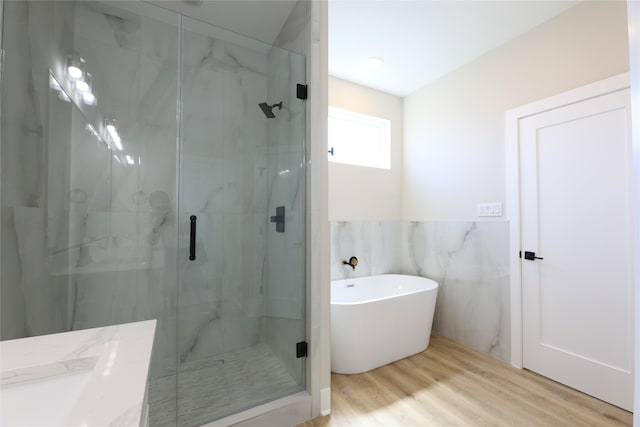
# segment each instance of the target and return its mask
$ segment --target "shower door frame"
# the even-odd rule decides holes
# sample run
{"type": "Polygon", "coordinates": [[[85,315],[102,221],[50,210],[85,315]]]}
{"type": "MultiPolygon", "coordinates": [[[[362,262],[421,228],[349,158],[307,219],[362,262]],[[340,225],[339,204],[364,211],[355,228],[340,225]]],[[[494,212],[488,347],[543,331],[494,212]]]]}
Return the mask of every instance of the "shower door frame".
{"type": "MultiPolygon", "coordinates": [[[[184,204],[185,191],[189,191],[184,179],[185,163],[184,153],[185,147],[185,141],[194,139],[185,135],[186,111],[190,109],[185,104],[188,88],[186,82],[187,74],[193,74],[193,70],[185,71],[186,64],[184,59],[187,33],[191,33],[219,40],[225,46],[229,44],[243,49],[250,48],[255,44],[269,47],[269,53],[274,48],[282,52],[289,52],[299,58],[302,64],[302,75],[289,78],[289,96],[296,98],[296,83],[306,83],[308,73],[306,56],[277,46],[258,41],[247,39],[247,46],[243,43],[246,36],[236,34],[229,32],[230,38],[225,37],[227,31],[214,25],[181,15],[178,41],[179,45],[178,96],[178,124],[176,154],[177,187],[178,191],[177,216],[179,225],[176,230],[178,234],[178,257],[184,257],[186,227],[187,219],[192,215],[199,215],[198,222],[196,229],[199,230],[207,223],[200,220],[206,221],[211,212],[201,212],[189,210],[184,204]],[[202,30],[203,32],[198,31],[201,25],[207,27],[202,30]],[[240,42],[235,38],[240,37],[240,42]],[[209,35],[207,30],[212,31],[209,35]]],[[[291,407],[295,408],[293,412],[298,414],[309,413],[311,409],[310,390],[310,373],[308,360],[303,359],[296,362],[302,366],[297,390],[288,391],[284,388],[266,399],[247,401],[245,408],[216,419],[205,425],[228,425],[267,412],[271,415],[282,414],[278,409],[285,405],[284,413],[292,413],[291,407]]],[[[302,103],[302,112],[300,120],[302,121],[302,140],[298,142],[295,147],[300,150],[300,163],[305,166],[302,170],[302,178],[305,182],[302,187],[303,197],[297,205],[301,211],[297,213],[301,235],[304,243],[301,255],[301,263],[303,270],[300,282],[295,281],[297,290],[299,288],[303,299],[300,307],[302,315],[299,319],[303,341],[309,341],[309,300],[310,294],[308,284],[309,251],[308,246],[309,232],[308,227],[309,217],[308,213],[309,201],[306,196],[308,189],[308,165],[307,156],[309,131],[308,127],[309,113],[309,107],[302,97],[295,100],[302,103]]],[[[270,233],[275,230],[275,225],[268,222],[269,216],[274,213],[269,210],[270,200],[267,200],[267,210],[265,219],[267,226],[264,237],[266,246],[265,263],[268,259],[270,251],[270,233]]],[[[265,155],[267,172],[263,178],[265,187],[268,193],[272,191],[269,172],[274,167],[270,166],[269,143],[265,133],[265,155]]],[[[178,300],[180,300],[185,268],[182,260],[178,260],[178,281],[177,286],[178,300]]],[[[176,372],[176,384],[179,383],[181,357],[180,340],[178,335],[178,364],[176,372]]],[[[267,322],[268,314],[265,310],[266,302],[262,301],[262,323],[267,322]]],[[[179,302],[177,308],[177,316],[178,328],[180,328],[181,311],[185,309],[179,302]]],[[[229,100],[222,94],[222,111],[227,111],[226,104],[229,100]]],[[[266,78],[267,86],[271,84],[271,72],[268,65],[268,73],[266,78]]],[[[265,127],[271,126],[271,120],[260,116],[260,120],[267,120],[265,127]]],[[[222,134],[223,145],[228,144],[226,132],[222,134]]],[[[215,144],[220,143],[209,133],[207,137],[215,144]]],[[[260,342],[264,340],[268,341],[267,335],[262,331],[260,342]]],[[[295,341],[291,341],[291,351],[295,352],[295,341]]],[[[265,290],[269,287],[268,274],[265,283],[265,290]]],[[[176,398],[180,397],[180,387],[176,391],[176,398]]],[[[308,415],[298,419],[302,421],[308,419],[308,415]]],[[[181,413],[178,399],[177,414],[181,413]]],[[[277,117],[279,113],[285,113],[281,110],[275,112],[277,117]]],[[[257,101],[254,109],[259,112],[257,101]]],[[[197,247],[196,254],[200,253],[201,249],[197,247]]],[[[225,163],[226,159],[223,157],[221,162],[225,163]]],[[[209,254],[209,259],[216,256],[209,254]]],[[[287,212],[288,221],[291,214],[287,212]]],[[[198,242],[197,235],[193,241],[198,242]]],[[[211,416],[219,416],[212,412],[211,416]]],[[[277,56],[276,63],[280,63],[277,56]]],[[[291,104],[288,108],[294,108],[291,104]]],[[[197,262],[197,258],[191,261],[197,262]]],[[[297,268],[294,264],[291,268],[297,268]]],[[[226,130],[225,125],[221,127],[226,130]]],[[[271,62],[267,58],[267,63],[271,62]]],[[[191,241],[188,246],[192,246],[191,241]]],[[[294,137],[293,141],[297,141],[294,137]]]]}

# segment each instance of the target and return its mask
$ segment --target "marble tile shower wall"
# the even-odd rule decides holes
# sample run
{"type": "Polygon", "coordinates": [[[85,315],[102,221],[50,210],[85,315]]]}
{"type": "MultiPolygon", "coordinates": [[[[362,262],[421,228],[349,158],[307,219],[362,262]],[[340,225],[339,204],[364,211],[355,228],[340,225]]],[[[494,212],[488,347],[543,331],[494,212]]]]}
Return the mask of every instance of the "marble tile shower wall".
{"type": "Polygon", "coordinates": [[[501,221],[467,222],[454,222],[350,221],[331,223],[331,278],[338,279],[388,273],[410,274],[431,278],[439,283],[439,288],[433,328],[435,332],[502,360],[508,362],[510,358],[508,223],[501,221]],[[355,270],[342,264],[342,260],[347,260],[352,256],[358,257],[359,263],[355,270]]]}
{"type": "MultiPolygon", "coordinates": [[[[75,19],[72,26],[74,51],[82,54],[92,72],[99,110],[115,118],[124,148],[123,153],[130,154],[136,163],[130,165],[114,160],[109,152],[106,159],[98,158],[92,161],[93,173],[71,178],[70,191],[84,191],[96,180],[107,188],[103,207],[86,207],[86,222],[79,247],[88,254],[79,272],[73,262],[65,275],[61,275],[76,291],[70,310],[74,319],[70,329],[80,329],[154,318],[158,319],[154,364],[157,369],[175,365],[178,333],[173,322],[177,305],[176,284],[177,276],[178,228],[175,147],[178,131],[176,122],[179,36],[177,17],[166,14],[146,16],[122,3],[122,8],[111,4],[75,3],[75,19]]],[[[88,157],[76,155],[64,166],[72,170],[87,162],[88,157]]],[[[62,213],[61,219],[74,227],[75,218],[62,213]]],[[[57,167],[53,161],[49,167],[57,167]]]]}
{"type": "Polygon", "coordinates": [[[159,320],[155,363],[175,365],[176,330],[168,320],[176,305],[176,164],[175,160],[178,39],[178,19],[161,13],[158,20],[102,3],[84,2],[5,2],[5,24],[3,39],[6,56],[2,98],[2,338],[6,339],[155,318],[159,320]],[[66,56],[80,51],[93,75],[93,90],[98,99],[98,107],[86,107],[84,114],[93,118],[90,108],[99,109],[104,115],[115,115],[125,152],[137,163],[129,166],[115,160],[107,148],[87,131],[85,115],[48,86],[50,68],[59,80],[66,56]]]}
{"type": "MultiPolygon", "coordinates": [[[[257,104],[267,99],[268,50],[227,43],[197,31],[184,31],[181,65],[179,16],[142,2],[5,2],[5,47],[7,59],[3,75],[2,180],[2,339],[158,318],[153,370],[175,368],[177,362],[188,362],[264,341],[264,296],[268,193],[267,122],[257,104]],[[113,160],[110,152],[86,132],[83,114],[48,89],[48,72],[53,62],[73,52],[81,52],[93,74],[99,109],[115,116],[126,154],[131,154],[136,164],[127,166],[113,160]],[[188,262],[188,214],[198,214],[198,263],[188,262]],[[181,165],[176,161],[178,80],[182,74],[183,115],[181,165]]],[[[294,178],[299,171],[287,165],[294,178]]]]}
{"type": "MultiPolygon", "coordinates": [[[[2,229],[2,281],[1,334],[2,340],[65,330],[68,324],[66,309],[61,312],[50,307],[49,301],[53,300],[64,306],[69,298],[56,286],[46,286],[45,270],[38,266],[44,263],[47,250],[44,243],[47,202],[52,188],[45,185],[51,172],[47,169],[46,138],[49,122],[59,118],[70,124],[73,110],[67,105],[57,109],[53,115],[48,114],[50,101],[48,79],[48,73],[52,60],[65,54],[73,49],[73,35],[69,28],[73,26],[74,12],[69,3],[54,4],[47,2],[32,4],[24,2],[4,2],[3,46],[4,52],[2,83],[2,195],[1,225],[2,229]]],[[[70,140],[71,126],[55,128],[54,133],[70,140]]],[[[61,189],[67,195],[62,184],[56,190],[61,189]]]]}
{"type": "MultiPolygon", "coordinates": [[[[181,362],[190,362],[255,344],[263,340],[262,328],[264,271],[267,231],[267,122],[257,104],[267,98],[267,51],[226,42],[209,33],[206,26],[190,20],[183,35],[183,140],[181,156],[181,216],[185,218],[194,213],[198,218],[197,262],[190,262],[185,254],[179,254],[180,288],[179,348],[181,362]]],[[[184,222],[183,236],[188,236],[188,228],[184,222]]]]}
{"type": "MultiPolygon", "coordinates": [[[[28,71],[28,61],[36,61],[34,66],[41,66],[44,61],[24,54],[22,64],[16,61],[5,65],[3,71],[3,82],[10,78],[15,79],[13,85],[7,87],[3,84],[2,108],[2,182],[10,178],[15,184],[13,191],[8,190],[2,192],[2,250],[3,266],[1,270],[2,280],[1,316],[2,338],[6,339],[22,337],[28,332],[37,331],[42,327],[32,313],[28,313],[22,300],[23,286],[21,282],[22,270],[19,263],[18,244],[14,229],[14,213],[13,206],[30,206],[40,210],[36,214],[42,216],[41,207],[43,192],[39,187],[37,165],[28,169],[19,167],[15,162],[6,162],[7,151],[11,150],[18,156],[40,155],[40,148],[43,144],[39,129],[43,129],[44,123],[40,115],[45,108],[48,88],[45,84],[32,84],[28,71]],[[14,113],[7,109],[7,101],[10,97],[14,98],[14,113]],[[30,87],[34,96],[21,96],[20,92],[30,87]],[[33,112],[26,116],[27,111],[33,112]]],[[[7,22],[3,24],[5,32],[16,31],[29,26],[41,26],[49,31],[54,24],[45,22],[43,15],[51,13],[52,9],[47,10],[42,14],[29,17],[27,8],[7,2],[4,18],[7,22]]],[[[19,60],[18,51],[25,52],[25,47],[46,52],[53,48],[49,43],[36,40],[30,42],[27,37],[10,38],[3,36],[3,46],[7,60],[13,57],[19,60]]]]}

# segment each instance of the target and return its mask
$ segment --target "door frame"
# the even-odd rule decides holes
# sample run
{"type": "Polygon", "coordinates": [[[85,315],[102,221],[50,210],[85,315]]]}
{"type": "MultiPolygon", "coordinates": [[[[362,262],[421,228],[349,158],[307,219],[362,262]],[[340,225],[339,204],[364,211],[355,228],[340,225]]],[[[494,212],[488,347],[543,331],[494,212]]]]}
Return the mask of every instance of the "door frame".
{"type": "Polygon", "coordinates": [[[630,74],[627,72],[574,89],[566,92],[524,105],[505,112],[505,159],[506,181],[506,218],[509,223],[509,231],[510,247],[509,251],[510,279],[510,310],[511,332],[511,362],[512,366],[523,369],[523,330],[521,261],[519,254],[521,247],[521,219],[520,208],[521,202],[520,187],[519,120],[527,117],[610,93],[630,88],[630,74]]]}

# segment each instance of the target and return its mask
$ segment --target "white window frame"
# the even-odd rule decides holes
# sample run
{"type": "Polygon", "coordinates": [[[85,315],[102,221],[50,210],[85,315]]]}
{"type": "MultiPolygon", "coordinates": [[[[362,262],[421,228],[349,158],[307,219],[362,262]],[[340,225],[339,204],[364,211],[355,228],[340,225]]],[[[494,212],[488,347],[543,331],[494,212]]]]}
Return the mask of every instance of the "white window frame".
{"type": "Polygon", "coordinates": [[[329,107],[328,118],[328,129],[329,161],[331,162],[351,165],[384,169],[391,169],[390,120],[385,119],[334,107],[329,107]],[[351,152],[346,156],[341,156],[335,151],[340,150],[344,153],[345,147],[350,141],[337,141],[331,131],[331,124],[332,120],[339,120],[352,123],[357,126],[368,126],[373,132],[377,131],[382,140],[374,141],[373,143],[365,141],[357,141],[360,147],[351,146],[351,152]],[[363,151],[365,144],[371,144],[370,148],[376,152],[366,154],[361,151],[357,152],[358,148],[363,151]]]}

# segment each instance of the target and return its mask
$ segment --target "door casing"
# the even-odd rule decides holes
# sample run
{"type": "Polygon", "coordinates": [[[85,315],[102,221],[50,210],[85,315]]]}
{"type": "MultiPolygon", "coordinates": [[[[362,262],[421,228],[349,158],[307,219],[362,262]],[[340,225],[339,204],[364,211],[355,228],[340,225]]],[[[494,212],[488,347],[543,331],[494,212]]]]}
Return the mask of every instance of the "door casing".
{"type": "Polygon", "coordinates": [[[510,110],[505,113],[506,212],[506,217],[509,222],[510,240],[510,310],[511,332],[511,363],[514,367],[523,368],[523,330],[521,260],[518,253],[522,250],[521,243],[521,217],[520,210],[521,202],[520,185],[519,120],[537,114],[630,87],[630,73],[624,73],[510,110]]]}

